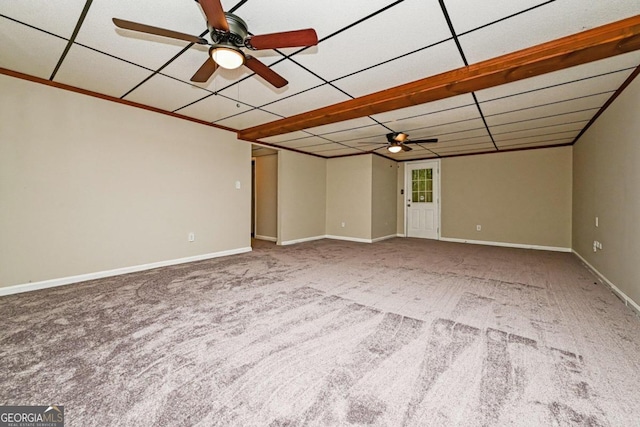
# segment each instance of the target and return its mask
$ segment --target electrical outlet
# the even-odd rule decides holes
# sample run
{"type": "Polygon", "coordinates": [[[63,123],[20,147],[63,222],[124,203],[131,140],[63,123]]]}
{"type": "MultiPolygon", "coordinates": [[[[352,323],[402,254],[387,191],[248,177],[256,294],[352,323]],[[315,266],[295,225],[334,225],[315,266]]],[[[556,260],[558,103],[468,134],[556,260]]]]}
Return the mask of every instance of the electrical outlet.
{"type": "Polygon", "coordinates": [[[195,234],[194,232],[190,232],[188,235],[188,241],[190,242],[194,242],[195,240],[195,234]]]}
{"type": "Polygon", "coordinates": [[[346,225],[346,223],[345,222],[341,222],[341,226],[343,229],[346,225]]]}
{"type": "Polygon", "coordinates": [[[480,232],[482,227],[481,225],[476,225],[476,231],[480,232]]]}
{"type": "Polygon", "coordinates": [[[599,227],[599,218],[597,215],[595,218],[595,227],[599,227]]]}

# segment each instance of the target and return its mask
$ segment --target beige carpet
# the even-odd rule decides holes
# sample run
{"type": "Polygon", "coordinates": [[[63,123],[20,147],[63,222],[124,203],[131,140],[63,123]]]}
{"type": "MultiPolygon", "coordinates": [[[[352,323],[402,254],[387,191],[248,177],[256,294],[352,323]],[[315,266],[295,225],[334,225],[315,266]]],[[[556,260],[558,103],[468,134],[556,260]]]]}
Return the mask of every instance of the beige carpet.
{"type": "Polygon", "coordinates": [[[258,241],[252,253],[0,298],[0,405],[64,404],[67,426],[337,426],[342,425],[423,426],[640,426],[640,319],[605,287],[571,254],[489,247],[410,239],[393,239],[372,245],[327,240],[283,247],[258,241]]]}

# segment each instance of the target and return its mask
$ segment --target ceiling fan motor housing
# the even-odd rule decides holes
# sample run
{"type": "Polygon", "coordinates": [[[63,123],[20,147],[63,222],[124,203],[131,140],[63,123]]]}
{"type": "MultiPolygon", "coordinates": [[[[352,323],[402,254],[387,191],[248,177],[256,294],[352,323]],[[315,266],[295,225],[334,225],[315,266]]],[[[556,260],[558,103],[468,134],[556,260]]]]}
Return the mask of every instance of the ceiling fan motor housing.
{"type": "Polygon", "coordinates": [[[208,23],[208,28],[211,35],[212,42],[215,44],[220,44],[231,43],[238,47],[244,46],[248,33],[247,23],[239,17],[230,13],[224,13],[229,27],[229,32],[222,31],[212,27],[208,23]]]}

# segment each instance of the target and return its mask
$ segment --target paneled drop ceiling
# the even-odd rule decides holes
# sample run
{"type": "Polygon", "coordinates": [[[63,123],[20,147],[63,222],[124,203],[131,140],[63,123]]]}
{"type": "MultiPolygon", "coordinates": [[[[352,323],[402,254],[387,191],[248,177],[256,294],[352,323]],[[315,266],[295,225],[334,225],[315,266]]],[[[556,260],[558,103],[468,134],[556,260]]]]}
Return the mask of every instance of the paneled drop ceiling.
{"type": "MultiPolygon", "coordinates": [[[[206,19],[198,3],[192,0],[3,0],[0,4],[0,68],[152,107],[239,131],[353,99],[634,16],[640,15],[640,0],[490,0],[481,2],[464,0],[354,0],[296,1],[222,0],[222,8],[245,19],[252,34],[260,34],[314,27],[320,40],[316,47],[258,51],[252,54],[290,81],[284,88],[276,89],[244,67],[237,70],[219,69],[207,83],[197,84],[189,80],[207,57],[207,47],[116,28],[111,19],[115,17],[195,35],[206,34],[206,19]]],[[[255,141],[326,157],[375,152],[397,160],[453,156],[476,153],[571,144],[599,110],[640,64],[640,50],[534,77],[418,105],[261,138],[255,141]],[[413,144],[412,152],[387,153],[384,144],[388,132],[406,132],[412,139],[439,138],[437,144],[413,144]]]]}

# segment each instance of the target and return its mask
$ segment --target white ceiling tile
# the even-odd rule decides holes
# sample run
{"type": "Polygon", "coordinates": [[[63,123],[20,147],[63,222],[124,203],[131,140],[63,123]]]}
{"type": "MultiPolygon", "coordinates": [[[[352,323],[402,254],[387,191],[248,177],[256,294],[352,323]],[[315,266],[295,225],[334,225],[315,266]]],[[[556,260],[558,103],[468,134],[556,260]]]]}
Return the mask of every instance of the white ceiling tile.
{"type": "Polygon", "coordinates": [[[150,71],[81,46],[74,44],[69,51],[58,72],[55,77],[54,81],[119,98],[152,73],[150,71]]]}
{"type": "Polygon", "coordinates": [[[596,109],[600,107],[609,99],[612,93],[590,96],[582,98],[560,102],[548,105],[544,105],[523,110],[515,111],[494,115],[484,115],[489,126],[545,117],[571,112],[576,112],[589,109],[596,109]]]}
{"type": "Polygon", "coordinates": [[[260,140],[268,143],[276,143],[294,140],[306,138],[310,137],[309,133],[302,131],[297,131],[295,132],[287,133],[265,138],[261,138],[260,140]]]}
{"type": "Polygon", "coordinates": [[[217,124],[240,130],[255,126],[276,120],[281,118],[275,115],[258,109],[254,109],[244,113],[215,122],[217,124]]]}
{"type": "Polygon", "coordinates": [[[430,137],[436,135],[445,134],[473,129],[479,129],[484,128],[484,124],[475,105],[452,110],[445,111],[436,114],[394,122],[392,127],[396,130],[397,127],[401,127],[400,131],[408,133],[412,138],[425,137],[430,137]]]}
{"type": "Polygon", "coordinates": [[[276,144],[276,145],[288,148],[303,149],[309,147],[313,147],[324,146],[325,149],[336,145],[324,139],[317,137],[309,137],[309,138],[292,141],[288,141],[276,144]]]}
{"type": "Polygon", "coordinates": [[[457,34],[465,32],[504,18],[546,2],[546,0],[493,0],[489,3],[475,4],[469,2],[469,0],[445,0],[444,2],[452,22],[454,28],[457,34]]]}
{"type": "Polygon", "coordinates": [[[574,82],[585,79],[590,80],[591,77],[600,76],[607,79],[606,75],[611,74],[610,78],[621,83],[631,74],[632,70],[640,64],[640,51],[629,53],[554,72],[482,90],[475,92],[478,99],[481,102],[548,87],[555,87],[559,90],[563,90],[563,86],[557,86],[570,82],[574,82]]]}
{"type": "Polygon", "coordinates": [[[186,42],[117,28],[112,21],[113,17],[177,31],[194,35],[200,35],[206,28],[206,20],[197,2],[178,2],[171,0],[141,1],[117,0],[102,0],[93,2],[76,40],[78,42],[127,60],[131,61],[150,68],[157,69],[189,44],[186,42]]]}
{"type": "Polygon", "coordinates": [[[447,41],[431,47],[369,69],[333,82],[338,87],[353,96],[358,97],[425,78],[447,71],[463,67],[464,63],[453,41],[447,41]]]}
{"type": "Polygon", "coordinates": [[[273,113],[287,117],[330,105],[350,99],[341,92],[329,85],[324,85],[274,103],[263,108],[273,113]]]}
{"type": "Polygon", "coordinates": [[[571,144],[575,138],[557,139],[551,138],[547,140],[540,140],[536,142],[530,142],[524,143],[516,141],[510,142],[503,142],[497,145],[501,150],[506,149],[534,148],[535,147],[546,147],[550,146],[571,144]]]}
{"type": "Polygon", "coordinates": [[[245,105],[218,95],[212,95],[186,107],[176,111],[176,113],[206,121],[213,122],[248,111],[250,107],[245,105]]]}
{"type": "Polygon", "coordinates": [[[349,1],[339,0],[327,0],[319,2],[292,2],[288,0],[272,0],[268,1],[250,1],[242,5],[235,13],[243,19],[248,25],[250,30],[254,35],[307,28],[314,28],[321,39],[353,23],[386,6],[392,2],[388,0],[349,1]]]}
{"type": "Polygon", "coordinates": [[[561,101],[579,96],[586,96],[599,93],[608,93],[612,94],[625,81],[625,76],[618,73],[566,84],[561,86],[548,88],[490,101],[484,102],[481,105],[482,110],[485,115],[492,115],[538,105],[543,105],[561,101]]]}
{"type": "Polygon", "coordinates": [[[588,120],[578,121],[579,122],[559,124],[550,126],[539,127],[531,129],[525,129],[517,131],[507,132],[499,133],[501,132],[493,132],[492,134],[496,142],[511,140],[524,137],[545,137],[549,135],[555,135],[562,132],[579,132],[588,122],[588,120]]]}
{"type": "Polygon", "coordinates": [[[446,147],[434,147],[433,150],[436,153],[440,155],[449,155],[459,153],[473,152],[486,151],[496,151],[496,149],[492,142],[483,141],[482,142],[446,147]]]}
{"type": "Polygon", "coordinates": [[[455,157],[471,155],[488,154],[497,152],[498,150],[495,149],[495,147],[491,147],[487,148],[470,149],[462,151],[454,151],[446,153],[440,153],[440,157],[444,158],[451,157],[455,157]]]}
{"type": "Polygon", "coordinates": [[[313,147],[309,147],[306,151],[328,157],[338,156],[352,154],[362,154],[366,153],[366,150],[357,149],[357,148],[344,147],[336,144],[331,144],[334,146],[329,148],[313,147]]]}
{"type": "MultiPolygon", "coordinates": [[[[437,134],[433,134],[433,136],[438,138],[439,142],[432,145],[436,146],[445,144],[448,145],[463,144],[467,142],[471,142],[478,143],[479,140],[486,140],[490,141],[490,137],[485,127],[480,128],[464,131],[457,131],[449,133],[448,132],[437,134]]],[[[416,139],[420,139],[422,137],[416,137],[416,139]]]]}
{"type": "Polygon", "coordinates": [[[306,129],[307,132],[317,135],[329,135],[333,133],[340,132],[345,130],[361,128],[377,125],[375,121],[368,117],[360,118],[334,123],[306,129]]]}
{"type": "Polygon", "coordinates": [[[299,62],[329,81],[383,62],[390,59],[449,38],[451,34],[442,13],[437,0],[405,0],[381,14],[363,22],[319,44],[317,54],[296,58],[299,62]],[[385,29],[394,27],[395,23],[401,23],[402,27],[399,35],[386,33],[385,29]]]}
{"type": "MultiPolygon", "coordinates": [[[[8,0],[0,1],[0,14],[13,18],[33,26],[66,38],[70,38],[85,6],[86,0],[58,0],[54,1],[46,0],[32,0],[26,1],[8,0]]],[[[4,27],[5,23],[0,17],[0,25],[4,27]]]]}
{"type": "Polygon", "coordinates": [[[534,136],[505,138],[504,139],[496,140],[496,145],[501,146],[518,145],[542,142],[552,142],[559,141],[572,140],[579,134],[580,130],[576,130],[572,131],[563,132],[542,134],[534,136]]]}
{"type": "Polygon", "coordinates": [[[599,106],[585,111],[574,112],[555,115],[544,117],[523,120],[492,125],[490,127],[491,132],[496,134],[511,132],[516,132],[525,129],[532,129],[552,126],[583,121],[589,121],[598,110],[599,106]]]}
{"type": "Polygon", "coordinates": [[[190,103],[209,95],[210,93],[200,88],[192,86],[180,81],[158,74],[154,76],[125,97],[124,99],[131,101],[140,103],[162,109],[168,111],[173,111],[190,103]]]}
{"type": "Polygon", "coordinates": [[[373,124],[375,125],[359,128],[346,130],[322,135],[323,137],[336,142],[342,142],[351,144],[354,142],[362,142],[374,140],[386,141],[386,135],[390,131],[384,127],[377,124],[373,124]]]}
{"type": "Polygon", "coordinates": [[[552,2],[544,6],[495,24],[464,35],[459,38],[463,50],[470,64],[475,63],[566,36],[632,16],[640,14],[640,2],[627,0],[590,1],[578,0],[563,0],[552,2]]]}
{"type": "Polygon", "coordinates": [[[42,32],[0,17],[0,58],[0,67],[42,78],[49,79],[66,46],[66,41],[42,32]]]}
{"type": "Polygon", "coordinates": [[[385,124],[389,124],[396,121],[413,119],[452,109],[474,105],[474,101],[471,94],[465,94],[427,103],[390,111],[372,116],[375,120],[385,124]]]}
{"type": "Polygon", "coordinates": [[[287,148],[291,148],[297,150],[309,151],[313,149],[322,150],[322,149],[326,150],[337,147],[334,143],[321,138],[315,137],[310,138],[297,141],[292,141],[284,142],[277,145],[287,148]]]}

